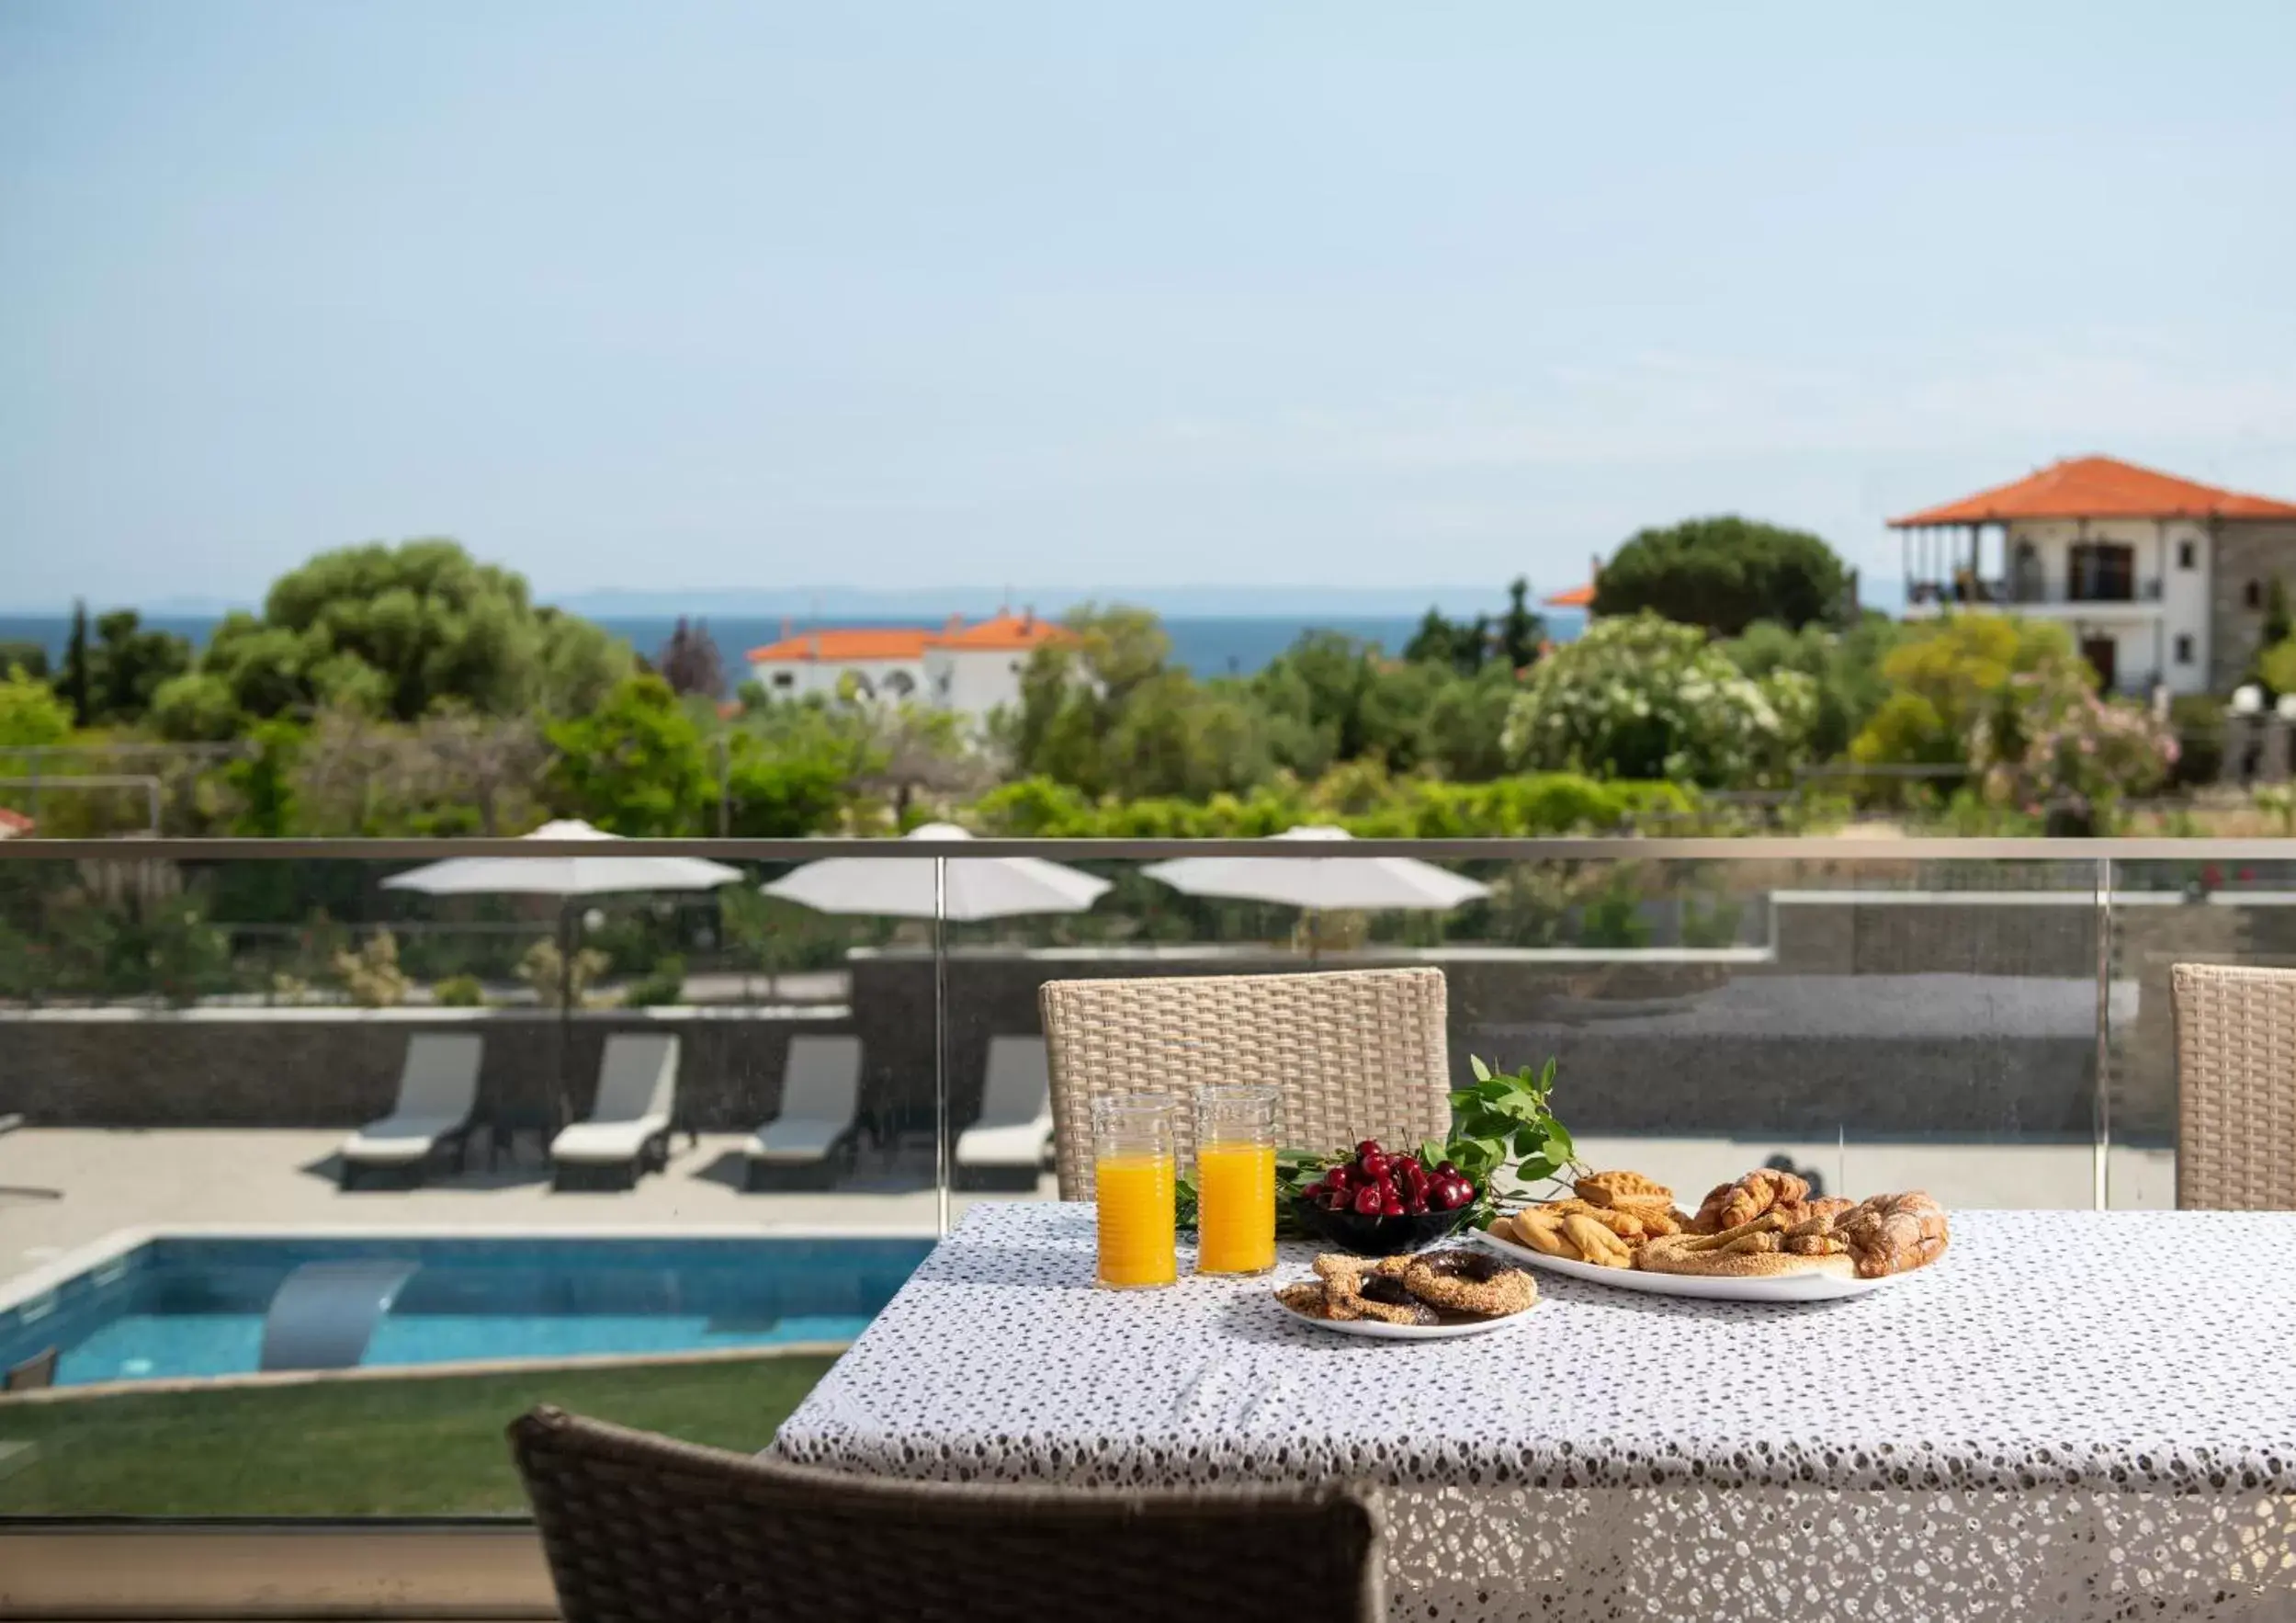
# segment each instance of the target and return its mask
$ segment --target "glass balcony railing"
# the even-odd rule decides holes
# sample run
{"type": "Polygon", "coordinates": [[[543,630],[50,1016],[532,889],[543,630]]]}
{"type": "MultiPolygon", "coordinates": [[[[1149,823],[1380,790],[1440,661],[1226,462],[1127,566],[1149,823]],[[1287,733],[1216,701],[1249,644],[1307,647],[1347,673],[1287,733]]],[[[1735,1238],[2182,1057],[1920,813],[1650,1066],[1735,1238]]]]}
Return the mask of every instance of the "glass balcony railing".
{"type": "Polygon", "coordinates": [[[1191,893],[1158,866],[1180,857],[1240,857],[1286,882],[1336,858],[1324,842],[622,842],[611,858],[672,866],[583,878],[597,851],[517,842],[17,842],[0,855],[0,1365],[54,1381],[44,1397],[0,1399],[0,1515],[23,1516],[517,1515],[523,1504],[500,1439],[504,1419],[537,1400],[729,1447],[755,1447],[970,1202],[1056,1197],[1037,992],[1048,980],[1437,966],[1447,979],[1450,1063],[1559,1061],[1555,1106],[1589,1163],[1646,1170],[1691,1196],[1759,1164],[1789,1164],[1831,1193],[1925,1186],[1951,1207],[2164,1207],[2175,1202],[2177,1087],[2168,966],[2182,961],[2296,962],[2296,865],[2279,842],[1653,840],[1353,842],[1340,864],[1398,858],[1474,882],[1470,900],[1367,910],[1191,893]],[[567,1124],[588,1121],[586,1156],[550,1152],[567,1124]]]}

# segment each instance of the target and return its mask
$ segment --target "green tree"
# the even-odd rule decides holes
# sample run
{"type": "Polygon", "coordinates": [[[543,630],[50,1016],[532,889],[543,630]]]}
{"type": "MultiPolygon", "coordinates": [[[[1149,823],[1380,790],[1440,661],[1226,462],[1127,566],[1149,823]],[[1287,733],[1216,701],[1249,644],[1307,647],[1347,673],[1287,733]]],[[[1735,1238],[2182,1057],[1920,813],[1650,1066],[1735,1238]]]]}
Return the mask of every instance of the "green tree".
{"type": "Polygon", "coordinates": [[[62,678],[62,689],[76,721],[82,724],[91,724],[94,711],[93,688],[89,666],[88,625],[85,602],[75,598],[71,631],[68,640],[62,678]]]}
{"type": "Polygon", "coordinates": [[[636,675],[620,681],[592,713],[550,725],[546,736],[557,754],[549,771],[553,796],[564,811],[613,834],[662,837],[698,834],[707,828],[718,797],[702,733],[666,682],[655,675],[636,675]]]}
{"type": "Polygon", "coordinates": [[[0,640],[0,672],[20,667],[28,675],[37,680],[48,680],[51,675],[50,660],[46,647],[38,641],[27,640],[0,640]]]}
{"type": "Polygon", "coordinates": [[[1799,671],[1816,685],[1817,710],[1810,740],[1811,754],[1825,760],[1839,756],[1888,697],[1889,685],[1882,671],[1882,661],[1895,644],[1898,626],[1885,616],[1870,610],[1851,628],[1839,632],[1816,622],[1793,630],[1774,620],[1757,621],[1743,636],[1723,645],[1723,651],[1745,675],[1759,679],[1780,670],[1799,671]]]}
{"type": "Polygon", "coordinates": [[[20,666],[10,666],[0,685],[0,747],[36,747],[58,744],[68,740],[74,728],[71,708],[45,683],[36,679],[20,666]]]}
{"type": "MultiPolygon", "coordinates": [[[[409,722],[444,701],[458,702],[482,715],[579,714],[597,703],[634,665],[629,651],[594,624],[532,603],[526,580],[513,571],[477,562],[454,540],[426,539],[394,547],[378,543],[323,553],[274,583],[261,616],[233,613],[219,627],[199,663],[199,676],[219,683],[235,709],[258,718],[335,705],[409,722]]],[[[211,718],[219,706],[214,688],[193,690],[170,684],[158,708],[170,725],[211,718]]]]}
{"type": "Polygon", "coordinates": [[[1421,757],[1446,778],[1460,783],[1482,782],[1502,776],[1508,769],[1504,743],[1506,722],[1517,686],[1513,671],[1495,664],[1473,678],[1453,681],[1439,687],[1426,709],[1422,729],[1421,757]]]}
{"type": "Polygon", "coordinates": [[[2296,632],[2296,619],[2292,619],[2287,587],[2282,577],[2275,573],[2268,582],[2261,631],[2261,646],[2269,648],[2289,641],[2296,632]]]}
{"type": "Polygon", "coordinates": [[[136,723],[145,720],[160,687],[192,668],[193,653],[188,641],[175,633],[143,628],[137,610],[120,609],[102,615],[96,621],[97,642],[86,658],[92,712],[84,724],[136,723]]]}
{"type": "MultiPolygon", "coordinates": [[[[1880,665],[1889,693],[1851,743],[1850,757],[1863,764],[1965,765],[1970,759],[1971,744],[1982,725],[2009,704],[2013,678],[2032,678],[2079,662],[2069,631],[2060,623],[1995,613],[1948,614],[1934,621],[1906,628],[1880,665]]],[[[2020,753],[2009,740],[2002,739],[1994,753],[2004,757],[2020,753]]]]}
{"type": "Polygon", "coordinates": [[[1647,614],[1597,620],[1584,637],[1543,660],[1513,702],[1505,739],[1510,756],[1522,769],[1578,771],[1612,777],[1674,780],[1717,788],[1747,788],[1785,781],[1806,749],[1816,704],[1812,679],[1797,672],[1779,670],[1758,681],[1744,675],[1699,630],[1647,614]]]}
{"type": "Polygon", "coordinates": [[[1509,668],[1518,673],[1529,670],[1539,659],[1545,634],[1544,619],[1529,607],[1530,583],[1526,577],[1518,577],[1509,585],[1509,607],[1500,621],[1498,635],[1500,653],[1509,668]]]}
{"type": "Polygon", "coordinates": [[[1170,640],[1152,612],[1121,607],[1102,610],[1087,606],[1068,617],[1070,638],[1038,649],[1023,674],[1021,706],[1001,732],[1016,769],[1022,776],[1041,775],[1096,796],[1205,795],[1249,787],[1273,771],[1268,719],[1242,685],[1231,682],[1199,685],[1184,671],[1169,667],[1170,640]]]}
{"type": "Polygon", "coordinates": [[[224,780],[240,804],[231,824],[232,834],[246,837],[280,837],[295,833],[297,806],[295,767],[305,740],[303,728],[283,718],[257,725],[249,734],[252,753],[230,763],[223,772],[224,780]]]}
{"type": "Polygon", "coordinates": [[[1726,516],[1688,520],[1669,528],[1643,529],[1623,544],[1599,574],[1592,607],[1597,616],[1612,617],[1647,611],[1726,637],[1737,636],[1757,620],[1771,619],[1793,630],[1815,621],[1838,621],[1848,598],[1848,577],[1839,558],[1815,534],[1726,516]]]}
{"type": "Polygon", "coordinates": [[[1430,607],[1402,655],[1409,663],[1446,666],[1462,675],[1472,676],[1481,670],[1491,653],[1493,635],[1487,617],[1478,615],[1471,621],[1450,621],[1435,607],[1430,607]]]}

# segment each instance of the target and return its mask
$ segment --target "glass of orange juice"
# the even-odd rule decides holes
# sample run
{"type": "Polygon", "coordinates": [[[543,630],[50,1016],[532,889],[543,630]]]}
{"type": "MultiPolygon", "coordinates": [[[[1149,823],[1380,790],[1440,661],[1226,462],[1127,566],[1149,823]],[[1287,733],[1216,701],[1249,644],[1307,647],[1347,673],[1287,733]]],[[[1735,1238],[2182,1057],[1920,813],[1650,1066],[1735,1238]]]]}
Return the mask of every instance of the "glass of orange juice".
{"type": "Polygon", "coordinates": [[[1103,1288],[1125,1289],[1173,1285],[1176,1279],[1175,1204],[1175,1099],[1162,1094],[1122,1094],[1097,1098],[1091,1104],[1098,1231],[1097,1284],[1103,1288]]]}
{"type": "Polygon", "coordinates": [[[1249,1275],[1268,1272],[1275,1264],[1275,1156],[1279,1089],[1270,1084],[1202,1086],[1195,1094],[1195,1129],[1198,1199],[1198,1273],[1249,1275]]]}

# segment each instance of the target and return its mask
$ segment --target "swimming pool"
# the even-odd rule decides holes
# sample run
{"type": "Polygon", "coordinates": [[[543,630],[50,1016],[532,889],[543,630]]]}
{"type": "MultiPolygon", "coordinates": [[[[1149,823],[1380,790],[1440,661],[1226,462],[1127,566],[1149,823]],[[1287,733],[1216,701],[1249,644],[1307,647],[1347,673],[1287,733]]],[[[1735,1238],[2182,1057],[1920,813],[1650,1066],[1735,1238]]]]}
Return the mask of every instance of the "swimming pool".
{"type": "Polygon", "coordinates": [[[888,1300],[932,1248],[925,1238],[650,1237],[352,1238],[158,1236],[133,1245],[0,1312],[0,1368],[59,1346],[58,1384],[217,1376],[284,1368],[412,1366],[465,1361],[645,1354],[852,1339],[888,1300]]]}

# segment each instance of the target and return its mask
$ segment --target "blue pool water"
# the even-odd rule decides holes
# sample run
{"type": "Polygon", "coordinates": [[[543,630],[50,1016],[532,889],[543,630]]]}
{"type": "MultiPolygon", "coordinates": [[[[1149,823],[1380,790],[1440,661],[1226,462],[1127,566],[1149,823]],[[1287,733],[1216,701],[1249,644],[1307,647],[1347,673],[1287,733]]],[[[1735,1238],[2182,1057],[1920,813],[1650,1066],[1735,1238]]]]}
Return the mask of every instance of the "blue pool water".
{"type": "Polygon", "coordinates": [[[67,1281],[44,1298],[0,1312],[0,1368],[61,1346],[60,1383],[207,1376],[258,1370],[267,1313],[281,1287],[297,1269],[314,1263],[400,1262],[413,1265],[390,1310],[374,1322],[358,1365],[405,1366],[470,1360],[654,1353],[853,1338],[887,1302],[931,1249],[925,1239],[295,1239],[161,1238],[67,1281]]]}

